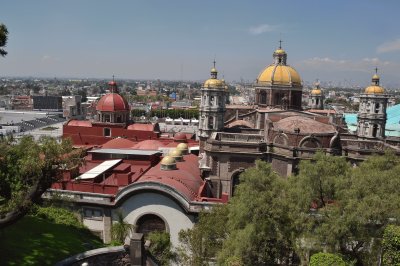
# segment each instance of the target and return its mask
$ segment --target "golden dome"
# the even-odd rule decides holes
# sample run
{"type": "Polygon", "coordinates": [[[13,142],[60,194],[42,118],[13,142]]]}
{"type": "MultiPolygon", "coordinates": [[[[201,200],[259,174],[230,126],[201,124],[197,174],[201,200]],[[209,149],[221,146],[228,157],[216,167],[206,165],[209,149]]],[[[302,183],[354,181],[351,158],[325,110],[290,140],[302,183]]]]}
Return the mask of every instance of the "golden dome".
{"type": "Polygon", "coordinates": [[[384,89],[380,86],[374,85],[372,85],[370,86],[365,89],[365,93],[368,94],[382,94],[384,93],[384,89]]]}
{"type": "Polygon", "coordinates": [[[170,151],[168,156],[175,157],[182,156],[182,152],[180,150],[176,149],[175,149],[171,151],[170,151]]]}
{"type": "Polygon", "coordinates": [[[285,50],[284,50],[280,48],[274,51],[276,52],[273,53],[278,54],[286,54],[285,50]]]}
{"type": "Polygon", "coordinates": [[[378,80],[381,78],[376,74],[374,74],[372,78],[372,80],[378,80]]]}
{"type": "Polygon", "coordinates": [[[214,67],[213,67],[210,72],[213,73],[217,73],[218,72],[216,68],[214,67]]]}
{"type": "Polygon", "coordinates": [[[321,95],[322,93],[321,89],[319,88],[314,88],[313,90],[312,88],[311,94],[314,95],[321,95]]]}
{"type": "Polygon", "coordinates": [[[176,148],[179,150],[187,150],[188,149],[188,145],[185,143],[182,143],[178,144],[176,148]]]}
{"type": "Polygon", "coordinates": [[[257,83],[261,85],[265,84],[270,85],[279,85],[290,86],[294,85],[301,86],[301,80],[300,76],[295,69],[289,66],[285,65],[278,65],[274,64],[276,65],[271,65],[265,68],[259,75],[257,79],[257,83]]]}
{"type": "Polygon", "coordinates": [[[165,156],[161,161],[161,165],[175,165],[176,163],[175,159],[173,157],[169,156],[165,156]]]}
{"type": "Polygon", "coordinates": [[[224,87],[224,82],[222,82],[222,81],[218,79],[210,78],[211,79],[206,80],[203,86],[203,87],[207,88],[208,87],[224,87]]]}

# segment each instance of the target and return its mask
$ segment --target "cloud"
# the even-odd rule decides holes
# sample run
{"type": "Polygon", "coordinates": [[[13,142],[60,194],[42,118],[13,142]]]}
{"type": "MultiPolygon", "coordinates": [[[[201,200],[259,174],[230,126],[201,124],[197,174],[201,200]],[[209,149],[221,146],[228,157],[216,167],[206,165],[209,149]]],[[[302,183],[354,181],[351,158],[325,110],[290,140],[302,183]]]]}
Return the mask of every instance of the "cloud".
{"type": "Polygon", "coordinates": [[[377,52],[380,53],[384,53],[396,51],[400,50],[400,38],[397,39],[393,41],[386,42],[382,44],[377,47],[377,52]]]}
{"type": "Polygon", "coordinates": [[[271,32],[276,31],[280,28],[279,27],[278,25],[260,24],[262,25],[254,26],[249,28],[249,33],[253,35],[258,35],[262,34],[266,32],[271,32]]]}
{"type": "Polygon", "coordinates": [[[335,70],[336,71],[351,71],[368,72],[372,72],[374,67],[394,67],[398,65],[397,63],[387,61],[383,61],[378,58],[365,58],[353,60],[336,59],[328,57],[314,57],[302,61],[299,65],[302,69],[304,67],[306,68],[319,70],[322,69],[329,71],[335,70]]]}
{"type": "Polygon", "coordinates": [[[51,59],[51,56],[47,55],[43,55],[45,56],[42,56],[41,61],[47,61],[51,59]]]}

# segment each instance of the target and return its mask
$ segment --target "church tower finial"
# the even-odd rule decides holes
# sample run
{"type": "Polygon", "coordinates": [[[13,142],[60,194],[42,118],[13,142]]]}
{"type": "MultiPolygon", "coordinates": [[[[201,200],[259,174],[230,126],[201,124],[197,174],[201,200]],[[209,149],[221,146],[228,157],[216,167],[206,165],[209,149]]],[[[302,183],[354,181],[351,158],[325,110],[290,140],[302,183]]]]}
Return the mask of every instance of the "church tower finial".
{"type": "Polygon", "coordinates": [[[279,43],[279,49],[282,49],[282,42],[283,42],[280,38],[279,43]]]}

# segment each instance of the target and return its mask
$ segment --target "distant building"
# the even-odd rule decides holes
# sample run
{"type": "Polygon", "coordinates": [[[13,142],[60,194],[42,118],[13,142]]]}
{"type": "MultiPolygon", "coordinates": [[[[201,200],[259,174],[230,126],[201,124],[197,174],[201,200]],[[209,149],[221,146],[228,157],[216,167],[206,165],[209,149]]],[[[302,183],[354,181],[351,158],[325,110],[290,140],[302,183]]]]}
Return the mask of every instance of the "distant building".
{"type": "Polygon", "coordinates": [[[32,96],[33,102],[33,110],[42,110],[55,111],[63,111],[62,96],[32,96]]]}

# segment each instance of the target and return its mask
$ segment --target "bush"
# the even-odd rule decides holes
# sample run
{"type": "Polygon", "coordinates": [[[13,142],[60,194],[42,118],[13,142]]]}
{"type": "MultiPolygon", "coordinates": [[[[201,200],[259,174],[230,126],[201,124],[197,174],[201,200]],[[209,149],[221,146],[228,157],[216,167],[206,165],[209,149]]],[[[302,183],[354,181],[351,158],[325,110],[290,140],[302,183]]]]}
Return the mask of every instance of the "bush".
{"type": "Polygon", "coordinates": [[[311,256],[310,263],[309,265],[312,266],[345,266],[349,265],[338,255],[329,253],[323,253],[319,252],[321,253],[317,253],[311,256]]]}
{"type": "Polygon", "coordinates": [[[79,228],[83,228],[84,226],[71,211],[65,209],[59,208],[52,206],[46,207],[34,206],[34,207],[31,212],[31,215],[35,217],[45,219],[50,221],[56,224],[60,224],[69,226],[73,226],[79,228]]]}
{"type": "Polygon", "coordinates": [[[159,261],[161,265],[169,265],[171,260],[175,257],[171,249],[170,235],[166,232],[156,231],[155,232],[151,232],[147,237],[148,240],[150,240],[150,245],[149,250],[152,255],[159,261]]]}
{"type": "Polygon", "coordinates": [[[389,225],[385,228],[382,245],[383,249],[383,265],[400,265],[400,226],[390,225],[389,225]]]}

